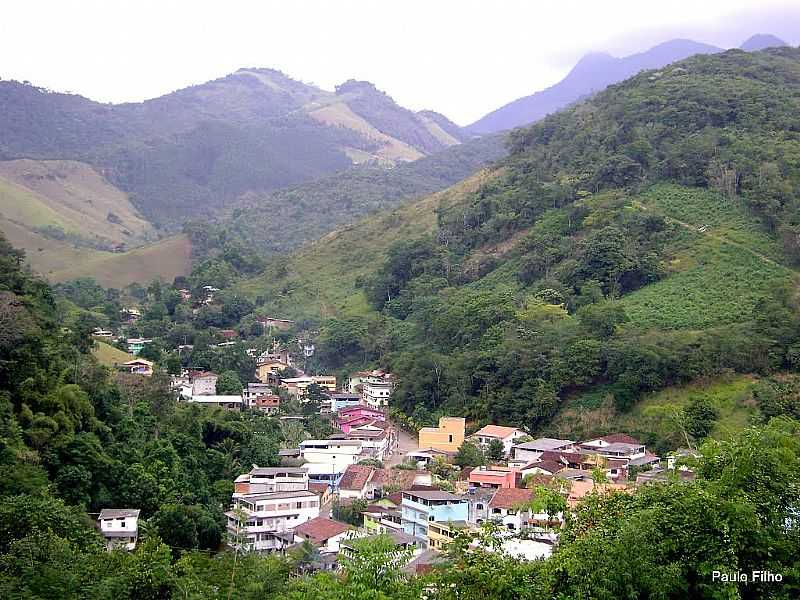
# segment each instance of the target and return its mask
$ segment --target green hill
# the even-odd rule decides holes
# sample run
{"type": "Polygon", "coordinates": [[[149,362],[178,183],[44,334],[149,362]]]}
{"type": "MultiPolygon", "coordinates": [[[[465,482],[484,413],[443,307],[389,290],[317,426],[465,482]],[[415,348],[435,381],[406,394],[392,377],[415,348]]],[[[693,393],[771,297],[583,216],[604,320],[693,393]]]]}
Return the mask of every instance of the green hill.
{"type": "MultiPolygon", "coordinates": [[[[800,367],[800,318],[797,265],[800,255],[800,148],[798,106],[800,102],[800,50],[784,48],[748,54],[740,51],[691,58],[658,71],[644,72],[571,109],[511,135],[511,155],[497,167],[447,191],[371,217],[326,236],[287,259],[275,259],[263,276],[242,286],[268,312],[319,324],[318,359],[330,369],[380,363],[400,375],[395,402],[421,424],[443,413],[458,413],[479,421],[516,423],[541,431],[578,396],[601,393],[610,403],[609,427],[618,426],[652,394],[702,381],[722,381],[732,371],[746,377],[800,367]]],[[[725,403],[720,401],[716,418],[740,424],[748,420],[725,403]]]]}
{"type": "Polygon", "coordinates": [[[294,80],[277,71],[266,69],[241,69],[225,77],[144,102],[114,105],[101,104],[76,95],[57,93],[14,81],[0,81],[0,161],[21,158],[84,161],[99,170],[115,185],[129,194],[134,205],[147,219],[161,226],[176,228],[187,218],[210,217],[230,207],[243,194],[276,190],[337,172],[359,163],[375,162],[388,166],[420,158],[462,141],[460,130],[440,115],[416,114],[397,105],[390,97],[364,82],[348,82],[332,93],[294,80]]]}

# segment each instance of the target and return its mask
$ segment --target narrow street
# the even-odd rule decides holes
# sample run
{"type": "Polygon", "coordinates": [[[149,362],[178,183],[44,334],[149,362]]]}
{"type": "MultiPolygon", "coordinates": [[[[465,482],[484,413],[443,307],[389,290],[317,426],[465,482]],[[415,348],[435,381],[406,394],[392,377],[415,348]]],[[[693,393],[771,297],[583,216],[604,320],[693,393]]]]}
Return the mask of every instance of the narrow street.
{"type": "Polygon", "coordinates": [[[398,447],[394,454],[393,454],[383,462],[387,468],[400,463],[401,463],[406,453],[418,448],[417,442],[417,438],[404,429],[393,423],[397,432],[398,438],[398,447]]]}

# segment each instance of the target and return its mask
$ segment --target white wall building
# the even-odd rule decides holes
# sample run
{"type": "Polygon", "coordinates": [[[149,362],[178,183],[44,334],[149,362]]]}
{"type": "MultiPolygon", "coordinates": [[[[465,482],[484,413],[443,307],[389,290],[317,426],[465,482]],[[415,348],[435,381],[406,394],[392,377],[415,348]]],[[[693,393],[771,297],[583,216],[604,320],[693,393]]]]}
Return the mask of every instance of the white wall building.
{"type": "Polygon", "coordinates": [[[108,550],[117,547],[123,547],[128,550],[134,550],[138,537],[138,518],[141,510],[136,509],[103,509],[100,513],[97,521],[101,534],[105,538],[108,550]]]}
{"type": "Polygon", "coordinates": [[[293,543],[294,539],[293,529],[319,516],[320,500],[318,495],[308,490],[308,474],[304,468],[277,467],[262,467],[254,466],[249,473],[240,476],[235,480],[231,511],[227,511],[229,543],[232,547],[241,546],[259,552],[280,550],[293,543]]]}
{"type": "Polygon", "coordinates": [[[382,408],[388,406],[393,389],[393,385],[390,381],[382,380],[380,381],[366,381],[362,386],[362,399],[363,403],[374,408],[382,408]]]}
{"type": "Polygon", "coordinates": [[[348,465],[357,463],[361,459],[362,447],[362,442],[357,440],[327,439],[329,440],[306,440],[300,444],[300,457],[307,461],[304,466],[308,469],[309,478],[313,480],[334,483],[346,469],[348,465]]]}

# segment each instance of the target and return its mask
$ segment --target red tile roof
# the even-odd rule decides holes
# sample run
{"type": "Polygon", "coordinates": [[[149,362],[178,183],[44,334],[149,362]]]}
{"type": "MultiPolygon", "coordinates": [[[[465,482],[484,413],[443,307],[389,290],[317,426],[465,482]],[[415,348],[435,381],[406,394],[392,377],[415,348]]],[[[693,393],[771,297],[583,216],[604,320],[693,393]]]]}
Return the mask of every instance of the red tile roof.
{"type": "Polygon", "coordinates": [[[489,503],[489,508],[514,508],[520,504],[530,501],[534,495],[534,490],[518,488],[500,488],[495,493],[489,503]]]}
{"type": "Polygon", "coordinates": [[[494,425],[486,425],[474,434],[480,436],[493,437],[502,439],[510,436],[519,429],[516,428],[494,425]]]}
{"type": "Polygon", "coordinates": [[[313,492],[319,495],[324,495],[328,490],[330,486],[326,483],[310,482],[309,481],[308,486],[309,491],[313,492]]]}
{"type": "Polygon", "coordinates": [[[527,464],[524,469],[540,468],[552,474],[556,473],[560,470],[566,466],[562,463],[557,461],[548,460],[527,464]]]}
{"type": "Polygon", "coordinates": [[[308,521],[294,529],[294,533],[309,540],[313,543],[318,544],[322,543],[335,536],[347,531],[349,527],[347,524],[324,517],[318,517],[308,521]]]}
{"type": "Polygon", "coordinates": [[[365,487],[372,477],[375,470],[374,468],[366,465],[360,465],[350,464],[346,469],[339,484],[340,489],[360,491],[365,487]]]}

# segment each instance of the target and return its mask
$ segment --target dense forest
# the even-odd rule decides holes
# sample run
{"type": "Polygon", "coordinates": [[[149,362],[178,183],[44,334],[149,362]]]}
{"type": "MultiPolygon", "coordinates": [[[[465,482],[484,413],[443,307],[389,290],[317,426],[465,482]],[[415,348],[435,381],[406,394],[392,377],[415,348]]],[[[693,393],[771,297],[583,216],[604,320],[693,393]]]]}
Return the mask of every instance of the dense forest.
{"type": "MultiPolygon", "coordinates": [[[[508,599],[656,597],[661,598],[793,598],[800,592],[797,517],[800,500],[796,482],[800,476],[800,423],[777,415],[767,425],[751,428],[723,442],[707,441],[702,447],[697,480],[644,487],[634,493],[592,494],[568,518],[555,554],[547,561],[523,562],[496,551],[497,532],[486,524],[478,548],[467,548],[471,540],[461,536],[449,547],[441,564],[418,576],[402,569],[411,556],[385,538],[351,542],[354,550],[342,559],[342,571],[309,573],[316,556],[312,546],[301,545],[286,556],[262,556],[223,551],[221,514],[232,491],[232,479],[246,464],[276,465],[278,445],[287,441],[276,419],[247,413],[230,413],[177,404],[168,391],[162,373],[151,378],[115,376],[92,359],[89,320],[78,317],[65,328],[56,318],[59,311],[56,292],[21,269],[22,254],[0,240],[0,540],[0,596],[10,598],[257,598],[387,600],[425,597],[444,600],[488,598],[508,599]],[[135,552],[107,551],[90,518],[103,507],[141,506],[140,540],[135,552]],[[782,582],[745,584],[713,582],[712,573],[756,570],[781,574],[782,582]]],[[[764,391],[765,415],[798,414],[797,387],[764,391]]],[[[73,285],[57,293],[85,304],[114,302],[95,287],[73,285]]],[[[320,429],[306,435],[325,435],[325,425],[313,418],[307,422],[320,429]]],[[[163,291],[147,290],[154,298],[163,291]]]]}
{"type": "MultiPolygon", "coordinates": [[[[318,322],[320,358],[331,368],[344,370],[367,363],[388,368],[400,377],[394,401],[418,425],[433,423],[440,414],[463,414],[478,423],[503,422],[545,433],[562,410],[581,403],[624,416],[650,393],[688,383],[744,375],[758,379],[799,369],[800,315],[797,292],[799,250],[800,122],[798,118],[800,63],[798,49],[784,48],[752,53],[734,50],[719,55],[694,57],[658,71],[646,71],[534,126],[511,132],[510,155],[495,169],[448,194],[431,197],[345,229],[286,260],[273,261],[262,276],[240,287],[270,310],[318,322]]],[[[680,442],[674,430],[638,432],[653,446],[665,449],[680,442]]],[[[564,435],[607,434],[610,423],[584,422],[564,435]]]]}

